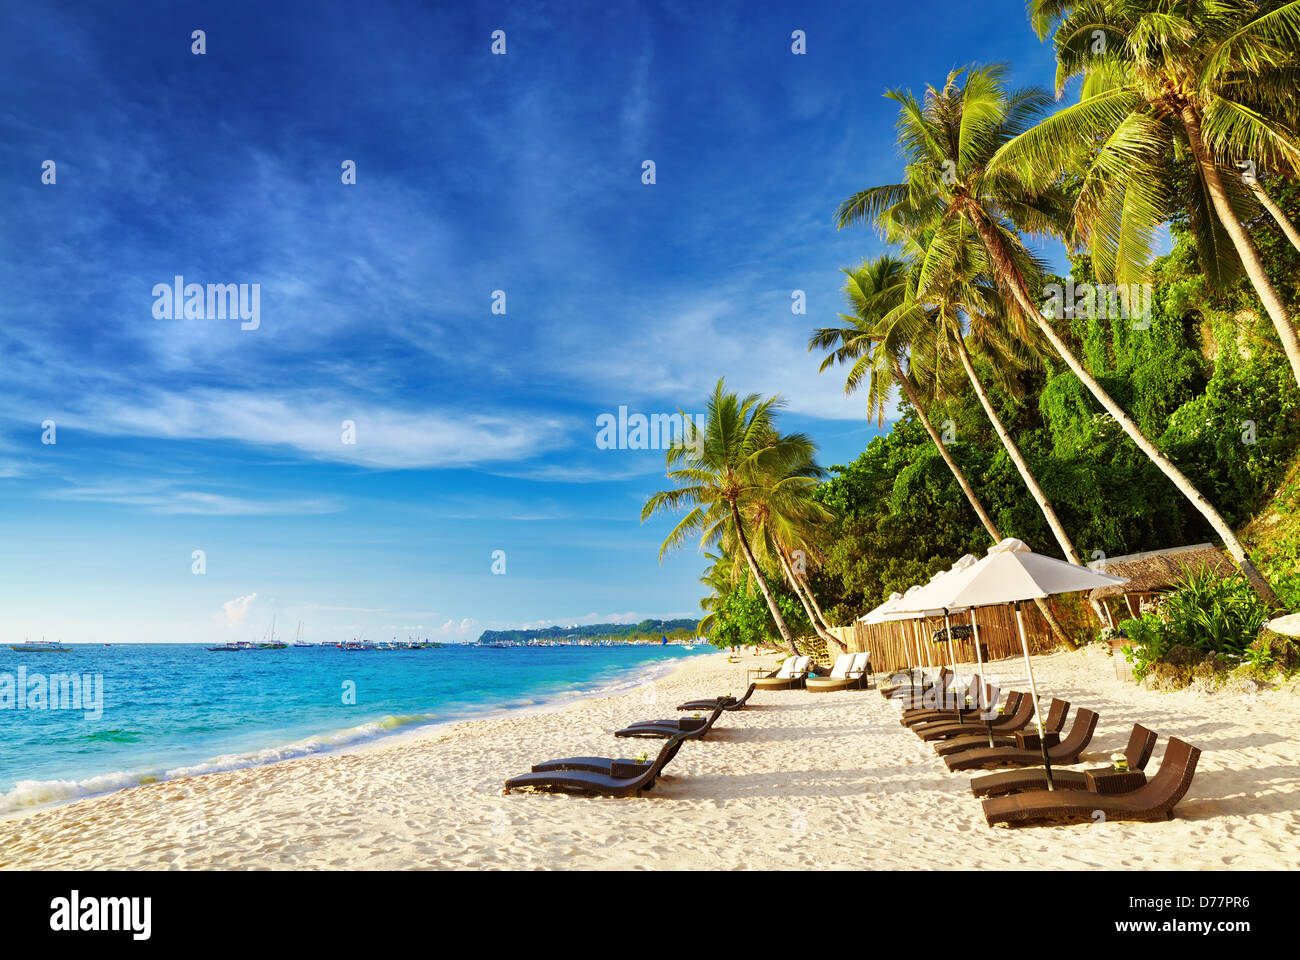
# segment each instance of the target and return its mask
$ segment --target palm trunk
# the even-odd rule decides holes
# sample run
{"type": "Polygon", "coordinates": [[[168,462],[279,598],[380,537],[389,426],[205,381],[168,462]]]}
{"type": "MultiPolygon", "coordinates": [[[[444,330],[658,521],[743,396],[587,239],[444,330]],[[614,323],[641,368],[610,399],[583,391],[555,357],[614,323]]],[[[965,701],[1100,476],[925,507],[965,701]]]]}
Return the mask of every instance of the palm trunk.
{"type": "Polygon", "coordinates": [[[1297,383],[1300,384],[1300,337],[1280,296],[1268,277],[1257,249],[1232,209],[1217,165],[1209,156],[1203,141],[1199,114],[1189,105],[1182,108],[1181,116],[1191,149],[1207,185],[1217,216],[1230,237],[1256,293],[1267,311],[1278,334],[1297,383]]]}
{"type": "Polygon", "coordinates": [[[846,645],[822,626],[811,608],[800,587],[797,579],[789,565],[782,550],[778,547],[777,553],[785,579],[800,601],[815,632],[824,642],[838,648],[840,653],[847,652],[846,645]]]}
{"type": "Polygon", "coordinates": [[[1022,311],[1033,320],[1067,365],[1135,443],[1187,498],[1220,537],[1245,577],[1262,600],[1272,609],[1281,609],[1281,604],[1267,580],[1258,569],[1232,529],[1218,512],[1168,457],[1163,454],[1141,431],[1133,420],[1109,395],[1083,366],[1031,298],[1024,278],[1015,264],[1003,239],[986,217],[982,208],[974,205],[967,210],[994,264],[1000,282],[1009,289],[1022,311]]]}
{"type": "Polygon", "coordinates": [[[799,652],[792,635],[781,614],[775,599],[756,561],[744,532],[739,511],[734,501],[729,504],[739,544],[751,571],[767,603],[771,615],[782,637],[794,655],[798,656],[799,652]]]}
{"type": "Polygon", "coordinates": [[[823,627],[829,630],[831,626],[820,607],[811,588],[806,576],[800,575],[796,573],[795,576],[807,597],[819,621],[823,627]]]}
{"type": "Polygon", "coordinates": [[[1072,542],[1060,522],[1049,499],[1041,488],[1012,438],[994,409],[974,368],[963,338],[958,334],[956,341],[958,352],[966,373],[984,410],[1009,456],[1015,464],[1031,494],[1039,506],[1067,560],[1076,565],[1083,565],[1072,542]]]}
{"type": "Polygon", "coordinates": [[[1265,209],[1272,217],[1296,250],[1300,252],[1300,233],[1286,214],[1263,188],[1256,177],[1244,178],[1254,195],[1265,209]]]}
{"type": "MultiPolygon", "coordinates": [[[[1002,535],[987,513],[961,469],[955,462],[932,425],[910,381],[903,373],[900,366],[895,362],[894,369],[895,376],[922,423],[987,532],[995,543],[1002,541],[1002,535]]],[[[1073,650],[1078,646],[1070,639],[1046,602],[1041,598],[1036,598],[1034,602],[1056,640],[1073,650]]]]}
{"type": "Polygon", "coordinates": [[[1001,541],[1002,537],[966,478],[963,472],[955,462],[938,435],[925,412],[915,390],[897,362],[894,367],[895,378],[902,388],[910,404],[915,410],[924,427],[983,525],[995,542],[1001,541]]]}

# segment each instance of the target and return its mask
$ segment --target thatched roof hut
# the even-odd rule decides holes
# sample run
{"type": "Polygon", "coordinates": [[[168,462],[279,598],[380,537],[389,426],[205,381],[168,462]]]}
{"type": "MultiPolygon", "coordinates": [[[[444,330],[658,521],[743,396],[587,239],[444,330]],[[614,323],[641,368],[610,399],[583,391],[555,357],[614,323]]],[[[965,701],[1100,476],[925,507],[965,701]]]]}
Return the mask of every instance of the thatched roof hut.
{"type": "Polygon", "coordinates": [[[1128,583],[1095,588],[1090,594],[1091,599],[1102,599],[1107,597],[1157,593],[1173,588],[1191,572],[1207,569],[1225,579],[1238,572],[1236,566],[1218,549],[1211,544],[1205,543],[1106,559],[1089,565],[1108,574],[1128,578],[1128,583]]]}

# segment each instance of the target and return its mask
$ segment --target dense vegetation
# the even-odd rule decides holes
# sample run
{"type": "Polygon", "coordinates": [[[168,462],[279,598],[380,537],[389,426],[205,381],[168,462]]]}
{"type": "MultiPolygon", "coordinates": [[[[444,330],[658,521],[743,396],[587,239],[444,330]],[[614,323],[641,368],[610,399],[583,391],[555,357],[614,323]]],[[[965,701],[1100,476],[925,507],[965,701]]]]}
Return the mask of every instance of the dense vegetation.
{"type": "MultiPolygon", "coordinates": [[[[778,430],[779,398],[736,397],[719,380],[703,431],[667,453],[672,488],[653,495],[642,514],[686,510],[660,553],[698,536],[710,551],[701,628],[718,644],[779,641],[796,650],[796,634],[833,645],[830,625],[847,623],[888,596],[1007,536],[1073,563],[1208,540],[1222,545],[1240,576],[1219,586],[1191,580],[1159,610],[1132,625],[1152,635],[1151,656],[1186,645],[1190,631],[1237,659],[1248,658],[1249,633],[1269,616],[1300,605],[1300,539],[1296,519],[1300,430],[1300,338],[1294,320],[1300,293],[1300,0],[1029,0],[1030,24],[1056,48],[1056,90],[1011,87],[1006,65],[975,65],[955,71],[919,96],[897,89],[900,178],[853,193],[835,212],[840,228],[872,227],[888,242],[885,254],[844,270],[846,313],[810,334],[823,371],[844,375],[846,392],[864,393],[871,419],[894,423],[851,464],[821,470],[810,438],[778,430]],[[1070,252],[1069,277],[1053,277],[1027,237],[1056,239],[1070,252]]],[[[1076,640],[1049,618],[1058,639],[1076,640]]]]}
{"type": "MultiPolygon", "coordinates": [[[[1092,370],[1235,527],[1243,526],[1268,503],[1300,447],[1300,393],[1278,348],[1269,344],[1267,322],[1250,310],[1250,293],[1242,280],[1221,291],[1208,286],[1189,236],[1178,232],[1172,253],[1157,262],[1151,328],[1135,331],[1129,321],[1076,318],[1068,331],[1092,370]]],[[[830,619],[843,624],[895,591],[925,580],[965,552],[982,553],[989,538],[909,403],[900,401],[901,417],[851,464],[836,467],[816,496],[835,514],[823,574],[812,579],[830,619]]],[[[1199,515],[1099,410],[1068,372],[1050,364],[1022,375],[1018,397],[990,383],[994,402],[1086,560],[1099,552],[1114,556],[1216,539],[1199,515]]],[[[1050,533],[970,392],[963,392],[930,404],[926,412],[935,423],[951,422],[954,441],[947,448],[970,479],[1000,530],[1046,552],[1053,546],[1050,533]]],[[[1262,248],[1271,273],[1300,278],[1300,253],[1276,236],[1262,248]]],[[[1261,561],[1274,582],[1300,567],[1297,546],[1262,544],[1261,561]]],[[[1300,189],[1292,186],[1278,193],[1292,216],[1300,217],[1300,189]]],[[[1072,275],[1078,284],[1092,279],[1087,257],[1078,257],[1072,275]]]]}

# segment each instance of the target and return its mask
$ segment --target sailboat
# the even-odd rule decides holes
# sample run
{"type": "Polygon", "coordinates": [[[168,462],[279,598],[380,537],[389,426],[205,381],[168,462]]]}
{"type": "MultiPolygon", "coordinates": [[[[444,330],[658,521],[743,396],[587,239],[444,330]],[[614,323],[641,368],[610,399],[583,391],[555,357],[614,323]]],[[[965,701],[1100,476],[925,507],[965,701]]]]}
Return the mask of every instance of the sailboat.
{"type": "Polygon", "coordinates": [[[272,623],[268,630],[268,634],[264,634],[263,640],[256,645],[258,649],[284,649],[288,646],[284,642],[275,640],[275,616],[273,615],[272,623]],[[269,634],[269,642],[267,638],[269,634]]]}
{"type": "Polygon", "coordinates": [[[291,645],[295,648],[313,648],[315,645],[301,641],[301,629],[302,625],[301,621],[298,621],[296,634],[294,643],[291,645]]]}

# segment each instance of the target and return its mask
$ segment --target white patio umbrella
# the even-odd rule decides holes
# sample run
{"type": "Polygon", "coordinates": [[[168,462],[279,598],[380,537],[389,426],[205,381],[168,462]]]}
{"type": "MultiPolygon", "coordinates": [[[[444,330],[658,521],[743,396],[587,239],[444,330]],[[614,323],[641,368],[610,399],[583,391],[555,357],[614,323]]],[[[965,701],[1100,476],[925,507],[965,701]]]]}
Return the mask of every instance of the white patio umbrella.
{"type": "MultiPolygon", "coordinates": [[[[966,608],[949,606],[946,602],[949,591],[945,585],[954,583],[956,574],[979,562],[973,554],[966,554],[948,569],[937,573],[923,588],[905,593],[902,605],[909,607],[924,617],[943,618],[948,639],[950,664],[955,672],[956,666],[951,634],[950,614],[964,612],[966,608]]],[[[983,667],[977,646],[977,660],[982,692],[984,682],[983,667]]]]}
{"type": "Polygon", "coordinates": [[[990,548],[984,558],[956,574],[944,584],[947,606],[971,608],[1008,603],[1014,604],[1018,629],[1035,709],[1035,717],[1049,790],[1054,788],[1042,723],[1041,706],[1034,678],[1021,605],[1023,601],[1124,583],[1128,580],[1032,552],[1021,540],[1008,538],[990,548]]]}

